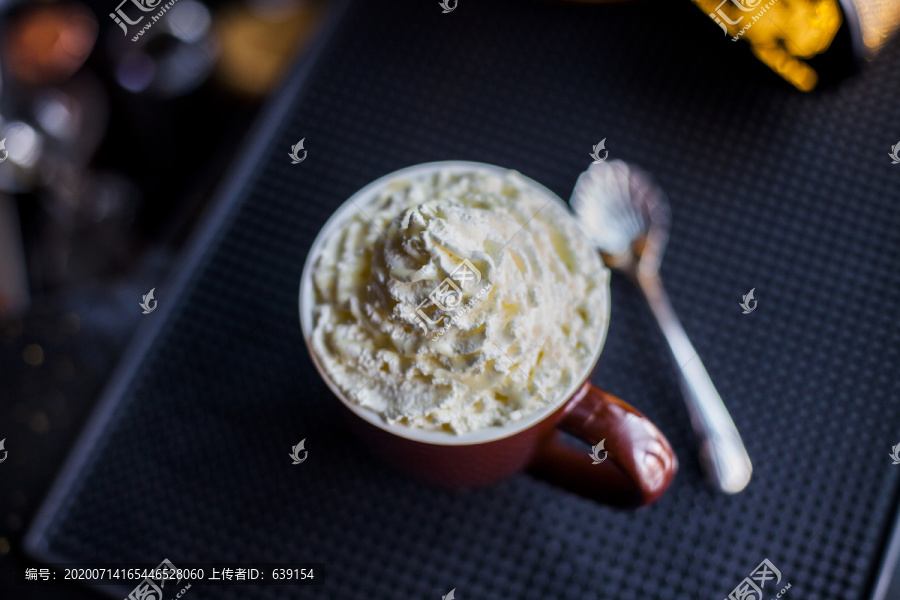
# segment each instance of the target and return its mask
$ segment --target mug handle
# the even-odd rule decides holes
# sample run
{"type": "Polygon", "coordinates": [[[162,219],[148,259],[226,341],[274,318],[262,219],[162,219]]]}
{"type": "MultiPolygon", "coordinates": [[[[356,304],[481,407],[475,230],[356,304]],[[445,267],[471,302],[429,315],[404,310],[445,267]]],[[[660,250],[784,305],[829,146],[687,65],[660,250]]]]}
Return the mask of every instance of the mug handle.
{"type": "Polygon", "coordinates": [[[556,427],[540,445],[528,470],[543,479],[586,497],[615,506],[634,507],[650,504],[659,498],[674,478],[678,465],[677,459],[668,441],[655,425],[633,407],[586,381],[566,405],[556,427]],[[571,434],[593,446],[605,439],[605,454],[596,454],[605,460],[595,465],[588,452],[563,441],[561,431],[571,434]]]}

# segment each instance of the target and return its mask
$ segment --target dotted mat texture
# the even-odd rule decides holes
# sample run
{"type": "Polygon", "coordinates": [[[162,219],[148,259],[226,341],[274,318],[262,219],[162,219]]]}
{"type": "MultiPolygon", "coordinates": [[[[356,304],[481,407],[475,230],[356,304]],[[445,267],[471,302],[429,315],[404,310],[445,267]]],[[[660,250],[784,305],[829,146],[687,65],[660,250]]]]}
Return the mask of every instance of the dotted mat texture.
{"type": "Polygon", "coordinates": [[[688,2],[599,5],[494,0],[462,1],[446,15],[436,0],[352,1],[285,111],[268,113],[278,126],[177,298],[158,288],[157,299],[175,306],[138,319],[165,318],[43,535],[54,557],[103,561],[303,561],[327,563],[325,586],[192,586],[190,599],[437,600],[454,588],[457,600],[514,599],[721,600],[767,557],[781,572],[789,599],[863,600],[869,596],[893,519],[900,473],[888,455],[900,438],[898,293],[900,169],[887,155],[900,136],[900,39],[854,77],[804,96],[782,82],[688,2]],[[688,417],[662,337],[637,291],[618,275],[612,281],[612,324],[593,381],[643,410],[669,437],[682,465],[675,482],[658,504],[636,511],[613,510],[523,473],[489,488],[455,492],[430,488],[384,466],[346,429],[335,400],[316,373],[302,339],[296,304],[301,270],[315,234],[347,196],[379,176],[414,163],[452,159],[481,161],[519,170],[568,199],[593,145],[605,137],[610,157],[632,161],[654,174],[672,203],[673,225],[662,272],[673,304],[740,430],[755,466],[751,486],[733,498],[713,493],[704,482],[688,417]],[[305,437],[309,458],[300,466],[291,465],[290,448],[305,437]],[[286,154],[303,137],[308,158],[294,166],[286,154]],[[759,306],[746,316],[737,304],[752,287],[759,306]]]}

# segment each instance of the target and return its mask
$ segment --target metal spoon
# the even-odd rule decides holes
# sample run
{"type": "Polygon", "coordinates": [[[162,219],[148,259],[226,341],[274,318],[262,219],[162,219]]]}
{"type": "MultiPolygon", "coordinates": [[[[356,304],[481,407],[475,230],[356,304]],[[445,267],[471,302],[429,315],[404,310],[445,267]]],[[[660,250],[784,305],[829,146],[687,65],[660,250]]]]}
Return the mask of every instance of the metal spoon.
{"type": "Polygon", "coordinates": [[[669,302],[659,274],[659,268],[668,236],[670,213],[667,201],[663,193],[646,173],[619,160],[594,164],[579,177],[571,199],[571,206],[608,266],[623,273],[635,282],[644,294],[666,340],[679,370],[679,381],[694,430],[699,439],[701,464],[708,480],[723,492],[730,494],[738,493],[746,487],[752,475],[752,465],[740,436],[723,402],[669,302]]]}

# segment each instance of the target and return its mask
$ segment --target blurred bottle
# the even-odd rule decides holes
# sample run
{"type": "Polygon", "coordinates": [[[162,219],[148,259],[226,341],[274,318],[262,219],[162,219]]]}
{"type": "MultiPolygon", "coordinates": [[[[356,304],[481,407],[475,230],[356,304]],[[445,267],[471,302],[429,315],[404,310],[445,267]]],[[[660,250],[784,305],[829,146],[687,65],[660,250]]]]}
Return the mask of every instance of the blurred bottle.
{"type": "Polygon", "coordinates": [[[746,40],[757,57],[785,79],[802,91],[813,90],[821,79],[837,76],[858,60],[873,58],[900,26],[900,0],[693,0],[733,41],[746,40]]]}

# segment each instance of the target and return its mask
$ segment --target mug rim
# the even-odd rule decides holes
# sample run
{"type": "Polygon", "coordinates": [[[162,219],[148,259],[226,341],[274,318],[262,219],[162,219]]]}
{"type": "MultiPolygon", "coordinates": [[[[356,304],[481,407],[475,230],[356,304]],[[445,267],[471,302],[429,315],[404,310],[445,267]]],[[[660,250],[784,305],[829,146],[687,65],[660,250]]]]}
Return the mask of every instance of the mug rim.
{"type": "Polygon", "coordinates": [[[383,175],[353,193],[335,210],[318,232],[308,252],[301,276],[299,294],[299,312],[302,335],[311,359],[320,376],[334,395],[355,415],[384,431],[412,441],[434,445],[463,446],[497,441],[520,433],[543,421],[568,403],[578,390],[589,378],[603,350],[610,325],[611,301],[609,285],[609,272],[597,253],[596,259],[600,267],[607,270],[607,282],[605,288],[605,318],[596,351],[584,370],[561,396],[564,400],[550,403],[541,409],[522,418],[501,426],[491,426],[460,434],[437,430],[430,430],[387,423],[382,416],[373,410],[350,401],[328,374],[312,345],[311,337],[313,332],[312,313],[314,302],[312,277],[313,265],[320,255],[326,240],[350,218],[350,213],[359,210],[377,199],[379,193],[390,183],[438,172],[478,172],[502,175],[513,173],[523,180],[525,186],[554,202],[568,214],[589,244],[590,240],[563,199],[538,182],[515,170],[481,162],[457,160],[447,160],[415,164],[383,175]]]}

